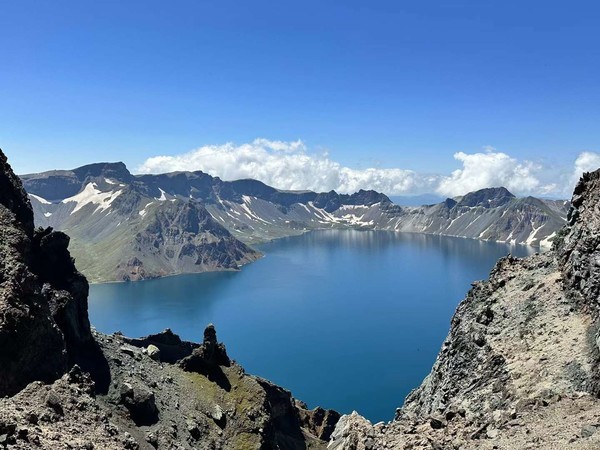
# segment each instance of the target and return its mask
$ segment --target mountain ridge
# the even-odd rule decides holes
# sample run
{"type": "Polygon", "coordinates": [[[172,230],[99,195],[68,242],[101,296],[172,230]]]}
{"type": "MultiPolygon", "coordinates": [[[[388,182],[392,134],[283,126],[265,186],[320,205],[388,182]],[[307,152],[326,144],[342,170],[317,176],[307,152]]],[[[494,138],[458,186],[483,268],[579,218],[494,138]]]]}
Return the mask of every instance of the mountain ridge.
{"type": "Polygon", "coordinates": [[[568,202],[547,201],[531,197],[517,198],[504,188],[487,188],[436,204],[417,207],[402,207],[395,204],[384,194],[371,190],[361,190],[352,194],[340,194],[336,192],[282,191],[252,179],[225,181],[200,171],[149,175],[132,175],[122,163],[99,163],[68,171],[55,171],[21,176],[30,197],[37,225],[48,226],[68,232],[73,238],[72,251],[82,271],[93,281],[135,280],[173,274],[214,270],[235,270],[261,256],[250,246],[277,238],[300,234],[314,229],[347,228],[446,235],[548,247],[552,238],[566,220],[568,202]],[[175,210],[190,210],[198,212],[196,222],[204,224],[199,241],[176,220],[175,210]],[[196,245],[195,258],[190,255],[189,243],[196,245]],[[166,215],[174,220],[164,222],[156,217],[166,215]],[[174,233],[178,234],[179,241],[173,243],[174,233]],[[155,239],[139,238],[153,234],[155,239]],[[209,254],[209,258],[202,258],[202,252],[209,254]]]}
{"type": "Polygon", "coordinates": [[[255,260],[261,255],[236,239],[207,212],[203,204],[184,198],[166,198],[158,187],[138,183],[123,163],[99,163],[68,171],[53,171],[40,175],[27,175],[22,178],[30,191],[30,198],[37,212],[37,224],[67,231],[73,238],[71,250],[84,273],[94,281],[131,281],[181,273],[190,273],[211,270],[237,270],[239,266],[255,260]],[[140,202],[150,198],[158,203],[152,207],[149,200],[140,206],[140,202]],[[46,195],[54,199],[48,200],[36,194],[46,195]]]}

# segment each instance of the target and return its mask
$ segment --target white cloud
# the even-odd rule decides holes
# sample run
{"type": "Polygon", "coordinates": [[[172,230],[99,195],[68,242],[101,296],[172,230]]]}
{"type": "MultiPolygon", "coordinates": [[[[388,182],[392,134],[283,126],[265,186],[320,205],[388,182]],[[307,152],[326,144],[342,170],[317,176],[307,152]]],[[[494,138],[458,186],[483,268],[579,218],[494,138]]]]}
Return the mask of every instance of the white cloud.
{"type": "Polygon", "coordinates": [[[253,178],[280,189],[326,191],[335,190],[341,193],[350,193],[362,189],[372,189],[392,195],[432,191],[435,187],[435,177],[421,175],[413,171],[395,168],[389,169],[368,168],[360,170],[343,166],[339,163],[330,159],[327,154],[316,154],[308,152],[305,144],[300,140],[292,142],[272,141],[260,138],[246,144],[239,145],[229,144],[204,146],[185,154],[174,156],[158,156],[147,159],[138,171],[142,173],[161,173],[173,171],[199,170],[226,180],[253,178]]]}
{"type": "Polygon", "coordinates": [[[477,153],[469,154],[462,152],[455,153],[454,158],[462,163],[462,168],[452,172],[450,176],[443,177],[437,188],[438,193],[448,196],[456,196],[487,187],[494,187],[503,186],[512,192],[520,194],[529,194],[546,190],[548,186],[543,186],[537,174],[542,170],[541,166],[528,161],[521,162],[502,152],[496,152],[492,147],[486,147],[484,153],[477,153]]]}
{"type": "Polygon", "coordinates": [[[157,156],[147,159],[138,170],[139,173],[162,173],[176,171],[200,170],[226,180],[249,178],[257,179],[276,188],[290,190],[311,190],[320,192],[332,190],[342,193],[351,193],[363,189],[373,189],[388,195],[406,195],[436,192],[446,196],[457,196],[482,188],[504,186],[516,195],[531,195],[569,198],[576,182],[583,172],[597,169],[600,165],[600,153],[584,152],[579,155],[571,168],[549,167],[530,161],[517,159],[492,147],[484,147],[483,151],[474,153],[457,152],[453,157],[461,166],[449,174],[425,174],[401,168],[379,168],[353,169],[331,159],[327,153],[318,154],[310,151],[303,141],[273,141],[261,138],[249,143],[238,145],[231,143],[204,146],[184,154],[172,156],[157,156]]]}
{"type": "Polygon", "coordinates": [[[579,154],[575,161],[574,165],[574,169],[570,180],[571,188],[575,188],[574,187],[584,172],[589,172],[594,171],[600,168],[600,154],[593,152],[587,151],[579,154]]]}

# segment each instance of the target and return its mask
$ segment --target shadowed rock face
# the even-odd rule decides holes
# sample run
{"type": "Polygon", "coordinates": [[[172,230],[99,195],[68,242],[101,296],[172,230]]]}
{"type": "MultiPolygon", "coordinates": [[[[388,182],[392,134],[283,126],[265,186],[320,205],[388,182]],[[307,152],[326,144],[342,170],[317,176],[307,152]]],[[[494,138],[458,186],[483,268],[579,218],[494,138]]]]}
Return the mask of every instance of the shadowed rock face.
{"type": "Polygon", "coordinates": [[[595,346],[593,366],[593,376],[589,383],[589,390],[597,396],[600,395],[600,345],[600,332],[598,324],[600,317],[599,309],[600,303],[600,169],[583,175],[575,188],[572,200],[572,206],[568,215],[568,222],[554,246],[559,258],[566,295],[585,311],[589,313],[596,323],[593,334],[595,346]]]}
{"type": "Polygon", "coordinates": [[[18,227],[22,229],[28,237],[32,237],[34,225],[32,207],[19,179],[13,172],[4,153],[0,149],[0,204],[2,205],[15,216],[15,220],[18,227]]]}
{"type": "Polygon", "coordinates": [[[31,250],[31,241],[16,220],[16,215],[2,205],[0,209],[0,223],[4,224],[0,232],[0,269],[1,273],[0,296],[0,361],[0,396],[14,394],[33,380],[52,381],[64,373],[67,366],[66,346],[62,334],[51,316],[50,307],[37,278],[29,269],[23,257],[22,250],[31,250]]]}
{"type": "Polygon", "coordinates": [[[340,415],[338,412],[331,410],[326,410],[320,407],[318,407],[313,410],[308,410],[308,406],[297,400],[296,401],[297,408],[299,412],[301,422],[303,427],[311,431],[311,433],[323,440],[329,441],[337,423],[340,419],[340,415]]]}
{"type": "MultiPolygon", "coordinates": [[[[52,381],[63,375],[69,366],[83,359],[88,359],[95,353],[87,311],[88,283],[76,269],[67,249],[69,239],[65,234],[48,229],[44,230],[34,230],[31,206],[19,179],[13,173],[4,154],[0,151],[0,247],[0,349],[0,395],[14,394],[33,380],[52,381]]],[[[89,363],[82,362],[84,366],[90,367],[89,363]]]]}
{"type": "Polygon", "coordinates": [[[564,277],[570,295],[577,299],[592,310],[597,309],[600,296],[600,228],[600,170],[583,175],[574,191],[571,208],[568,215],[568,223],[562,233],[561,239],[557,241],[555,246],[558,251],[564,277]]]}

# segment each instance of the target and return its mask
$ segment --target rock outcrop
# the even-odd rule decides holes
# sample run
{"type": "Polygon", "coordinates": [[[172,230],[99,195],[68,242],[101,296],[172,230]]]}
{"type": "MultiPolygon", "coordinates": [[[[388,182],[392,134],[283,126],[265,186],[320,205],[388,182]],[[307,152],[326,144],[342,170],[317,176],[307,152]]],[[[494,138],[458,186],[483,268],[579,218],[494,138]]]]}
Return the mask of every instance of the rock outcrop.
{"type": "MultiPolygon", "coordinates": [[[[69,237],[51,229],[34,229],[31,206],[18,178],[12,173],[4,154],[0,151],[0,446],[15,450],[46,449],[122,449],[133,450],[174,449],[325,449],[328,428],[332,429],[336,412],[309,411],[287,391],[265,380],[247,375],[241,367],[229,359],[223,344],[218,342],[215,329],[212,325],[205,329],[203,344],[184,342],[169,330],[146,338],[130,339],[118,334],[108,336],[95,332],[90,326],[87,311],[88,282],[76,269],[68,251],[69,237]],[[306,423],[300,418],[312,415],[330,417],[324,427],[313,426],[319,421],[306,423]]],[[[84,176],[93,176],[106,167],[92,167],[84,176]]],[[[115,179],[126,175],[118,166],[112,168],[115,179]]]]}
{"type": "Polygon", "coordinates": [[[569,295],[576,299],[585,307],[592,311],[596,311],[600,305],[598,301],[600,297],[600,171],[584,174],[575,188],[572,203],[572,207],[567,218],[568,222],[560,237],[556,242],[555,247],[558,254],[562,272],[569,295]]]}

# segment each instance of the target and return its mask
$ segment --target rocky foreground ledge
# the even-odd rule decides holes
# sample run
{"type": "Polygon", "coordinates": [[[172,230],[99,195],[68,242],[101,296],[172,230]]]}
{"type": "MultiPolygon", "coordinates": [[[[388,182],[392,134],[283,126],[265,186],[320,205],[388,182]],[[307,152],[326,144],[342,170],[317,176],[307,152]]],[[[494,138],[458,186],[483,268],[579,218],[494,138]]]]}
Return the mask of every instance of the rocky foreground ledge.
{"type": "Polygon", "coordinates": [[[202,344],[184,342],[170,331],[139,339],[129,339],[121,335],[108,336],[95,332],[90,326],[87,308],[88,282],[76,269],[67,249],[69,237],[49,229],[34,229],[31,206],[18,178],[14,174],[0,150],[0,397],[0,449],[126,449],[130,450],[177,449],[324,449],[340,414],[318,408],[310,411],[287,391],[265,380],[245,374],[244,370],[229,358],[223,344],[218,343],[214,326],[206,327],[202,344]]]}
{"type": "Polygon", "coordinates": [[[223,345],[217,343],[214,328],[209,325],[202,345],[182,341],[170,331],[140,339],[130,339],[118,334],[109,336],[92,332],[109,366],[111,378],[107,392],[98,392],[98,386],[89,374],[76,365],[54,383],[33,382],[15,395],[0,400],[0,445],[13,449],[239,449],[324,449],[340,414],[318,408],[310,411],[301,403],[294,400],[289,392],[265,380],[245,374],[243,369],[228,358],[223,345]]]}

